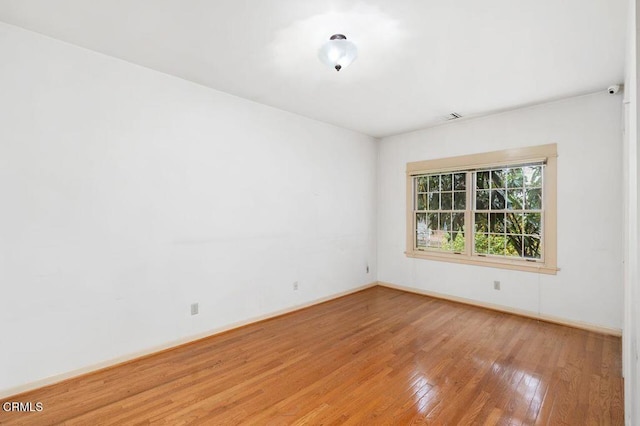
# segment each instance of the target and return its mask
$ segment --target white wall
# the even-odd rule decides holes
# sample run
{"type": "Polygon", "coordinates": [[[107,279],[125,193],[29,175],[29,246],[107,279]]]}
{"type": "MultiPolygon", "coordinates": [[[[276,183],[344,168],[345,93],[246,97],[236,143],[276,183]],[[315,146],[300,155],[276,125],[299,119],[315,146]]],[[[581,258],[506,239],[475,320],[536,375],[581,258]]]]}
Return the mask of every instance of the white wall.
{"type": "Polygon", "coordinates": [[[0,391],[146,349],[329,296],[375,281],[376,141],[372,138],[214,91],[201,86],[0,23],[0,325],[0,391]],[[200,315],[190,316],[190,303],[200,302],[200,315]],[[300,282],[300,290],[293,292],[293,281],[300,282]]]}
{"type": "Polygon", "coordinates": [[[620,329],[622,325],[623,290],[622,281],[622,164],[621,95],[611,96],[604,94],[589,95],[485,117],[456,122],[411,133],[386,138],[381,141],[378,160],[378,277],[380,281],[567,319],[620,329]],[[563,269],[555,276],[410,258],[405,257],[405,168],[407,162],[545,144],[558,143],[558,266],[563,269]],[[493,290],[493,280],[501,280],[502,290],[493,290]]]}
{"type": "Polygon", "coordinates": [[[638,395],[640,388],[640,369],[638,363],[638,342],[640,338],[640,316],[638,312],[640,305],[640,295],[638,278],[639,228],[640,221],[638,205],[639,191],[638,182],[640,178],[638,167],[638,113],[637,104],[638,82],[637,53],[639,47],[637,17],[639,12],[636,0],[629,0],[629,12],[628,16],[624,103],[625,107],[625,129],[623,150],[624,212],[624,287],[625,291],[624,306],[623,351],[623,366],[625,405],[625,425],[637,425],[640,421],[639,416],[638,395]]]}

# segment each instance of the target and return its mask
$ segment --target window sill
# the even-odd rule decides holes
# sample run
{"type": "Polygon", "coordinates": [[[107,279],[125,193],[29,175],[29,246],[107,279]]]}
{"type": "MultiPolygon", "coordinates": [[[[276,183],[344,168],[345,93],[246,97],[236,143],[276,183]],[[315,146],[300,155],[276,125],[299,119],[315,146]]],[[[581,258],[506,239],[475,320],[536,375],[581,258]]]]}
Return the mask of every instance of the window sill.
{"type": "Polygon", "coordinates": [[[460,254],[420,251],[405,252],[406,257],[442,261],[455,263],[514,270],[546,274],[552,275],[556,275],[559,268],[542,263],[522,261],[514,261],[506,259],[489,258],[460,254]]]}

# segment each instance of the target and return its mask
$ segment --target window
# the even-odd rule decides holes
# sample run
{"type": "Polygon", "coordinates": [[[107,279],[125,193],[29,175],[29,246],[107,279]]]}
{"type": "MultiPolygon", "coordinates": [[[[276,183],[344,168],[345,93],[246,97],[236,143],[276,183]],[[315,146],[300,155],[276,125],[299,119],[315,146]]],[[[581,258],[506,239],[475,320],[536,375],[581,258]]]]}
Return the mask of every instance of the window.
{"type": "Polygon", "coordinates": [[[542,227],[544,214],[543,205],[543,177],[544,163],[530,165],[501,168],[495,168],[473,172],[475,206],[473,210],[473,220],[474,240],[473,253],[482,256],[496,256],[522,258],[529,260],[543,260],[542,227]]]}
{"type": "Polygon", "coordinates": [[[557,271],[556,254],[556,144],[442,159],[407,163],[407,255],[411,257],[431,259],[553,274],[557,271]]]}

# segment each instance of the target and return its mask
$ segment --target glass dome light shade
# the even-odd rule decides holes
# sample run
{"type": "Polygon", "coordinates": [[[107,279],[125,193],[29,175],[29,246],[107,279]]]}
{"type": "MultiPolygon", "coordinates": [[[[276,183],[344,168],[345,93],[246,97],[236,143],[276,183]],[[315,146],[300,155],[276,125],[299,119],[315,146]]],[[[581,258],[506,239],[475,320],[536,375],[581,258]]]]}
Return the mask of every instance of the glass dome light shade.
{"type": "Polygon", "coordinates": [[[353,42],[349,41],[343,36],[343,38],[337,38],[341,35],[335,35],[319,49],[318,55],[320,60],[329,67],[334,68],[338,71],[348,66],[357,58],[357,47],[353,42]]]}

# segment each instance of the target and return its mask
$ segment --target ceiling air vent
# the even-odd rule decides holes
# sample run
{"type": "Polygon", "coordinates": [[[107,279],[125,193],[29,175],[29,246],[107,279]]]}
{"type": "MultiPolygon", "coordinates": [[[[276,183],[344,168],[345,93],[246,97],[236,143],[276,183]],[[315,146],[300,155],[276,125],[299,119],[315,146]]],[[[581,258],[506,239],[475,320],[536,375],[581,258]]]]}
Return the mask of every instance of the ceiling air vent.
{"type": "Polygon", "coordinates": [[[462,115],[458,113],[454,112],[450,112],[446,117],[446,121],[447,119],[448,121],[458,119],[462,117],[462,115]]]}

